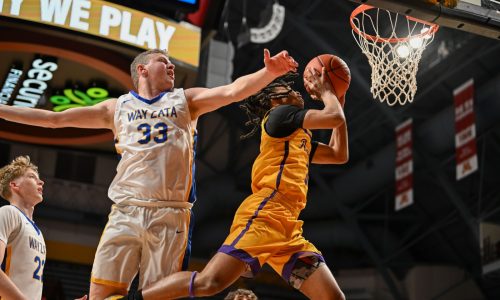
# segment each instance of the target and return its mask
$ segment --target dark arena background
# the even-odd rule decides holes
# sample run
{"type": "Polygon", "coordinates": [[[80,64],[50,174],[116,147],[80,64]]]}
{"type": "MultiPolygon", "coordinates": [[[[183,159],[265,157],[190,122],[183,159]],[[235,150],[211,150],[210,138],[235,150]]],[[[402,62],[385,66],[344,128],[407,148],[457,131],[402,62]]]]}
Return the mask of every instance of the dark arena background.
{"type": "MultiPolygon", "coordinates": [[[[147,48],[168,48],[170,59],[176,64],[176,87],[212,87],[225,84],[263,67],[263,49],[268,48],[273,55],[286,48],[299,64],[299,73],[314,56],[329,53],[341,57],[350,68],[352,79],[345,106],[349,140],[350,159],[346,165],[311,165],[308,202],[301,216],[304,221],[304,236],[320,249],[347,299],[474,300],[500,298],[500,2],[492,0],[462,0],[449,7],[443,1],[255,0],[46,0],[0,1],[0,103],[15,106],[25,106],[57,111],[95,104],[133,89],[129,73],[130,61],[147,48]],[[413,102],[391,106],[374,98],[370,92],[372,68],[357,43],[350,24],[351,12],[361,3],[437,24],[441,26],[422,55],[416,77],[418,86],[413,102]],[[397,129],[402,124],[411,124],[412,164],[410,170],[411,186],[405,186],[406,198],[400,198],[401,170],[396,158],[400,148],[397,129]],[[473,120],[468,136],[467,161],[462,160],[460,129],[456,122],[457,98],[464,89],[471,91],[473,120]]],[[[115,174],[118,161],[110,131],[96,130],[36,128],[0,120],[0,162],[3,166],[19,155],[29,155],[39,167],[41,178],[45,181],[44,202],[36,208],[34,218],[44,234],[47,246],[47,258],[44,275],[44,296],[46,300],[74,299],[88,293],[92,260],[112,203],[107,196],[107,189],[115,174]]],[[[241,140],[239,136],[249,131],[245,126],[246,116],[235,103],[202,117],[198,124],[199,137],[196,152],[197,201],[193,208],[195,219],[190,270],[201,270],[225,239],[237,207],[250,192],[250,178],[252,163],[258,153],[259,137],[241,140]]],[[[240,279],[226,291],[207,299],[223,299],[227,292],[241,287],[251,289],[262,299],[306,299],[266,266],[254,280],[240,279]]],[[[314,139],[328,143],[330,131],[315,131],[314,139]]],[[[300,76],[293,87],[305,94],[300,76]]],[[[306,108],[319,106],[306,97],[306,108]]]]}

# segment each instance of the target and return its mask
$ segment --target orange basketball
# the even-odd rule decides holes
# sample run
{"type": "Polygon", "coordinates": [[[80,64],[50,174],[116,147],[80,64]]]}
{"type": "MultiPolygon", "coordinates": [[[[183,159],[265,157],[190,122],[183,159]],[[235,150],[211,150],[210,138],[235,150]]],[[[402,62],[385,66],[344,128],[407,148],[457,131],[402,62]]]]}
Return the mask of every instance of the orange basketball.
{"type": "MultiPolygon", "coordinates": [[[[326,67],[326,72],[330,80],[334,92],[338,98],[344,96],[349,87],[350,82],[351,78],[350,71],[346,63],[340,58],[334,55],[330,54],[323,54],[317,56],[310,60],[306,67],[306,71],[309,67],[313,68],[321,73],[323,67],[326,67]]],[[[310,92],[306,86],[306,90],[310,93],[310,92]]]]}

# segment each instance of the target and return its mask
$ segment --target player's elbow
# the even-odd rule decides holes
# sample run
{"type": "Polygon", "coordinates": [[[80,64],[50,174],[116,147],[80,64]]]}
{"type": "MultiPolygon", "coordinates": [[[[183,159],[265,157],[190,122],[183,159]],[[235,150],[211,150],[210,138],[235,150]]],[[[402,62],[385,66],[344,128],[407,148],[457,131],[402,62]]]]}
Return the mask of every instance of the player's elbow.
{"type": "Polygon", "coordinates": [[[332,148],[332,156],[331,156],[334,161],[335,164],[344,164],[348,162],[349,158],[349,153],[347,145],[336,145],[338,146],[332,148]]]}
{"type": "Polygon", "coordinates": [[[349,160],[349,155],[348,151],[342,151],[336,155],[337,164],[344,164],[348,162],[349,160]]]}
{"type": "Polygon", "coordinates": [[[341,112],[333,112],[335,113],[331,113],[326,119],[328,124],[328,128],[336,128],[346,123],[346,120],[344,114],[341,112]]]}

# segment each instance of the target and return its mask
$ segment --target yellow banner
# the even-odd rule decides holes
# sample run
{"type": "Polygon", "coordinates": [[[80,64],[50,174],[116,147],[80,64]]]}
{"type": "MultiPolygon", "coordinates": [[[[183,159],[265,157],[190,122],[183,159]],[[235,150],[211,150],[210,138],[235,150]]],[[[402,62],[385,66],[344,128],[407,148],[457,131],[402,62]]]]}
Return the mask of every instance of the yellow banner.
{"type": "Polygon", "coordinates": [[[159,48],[168,50],[170,57],[196,67],[198,66],[200,47],[200,29],[189,24],[178,23],[153,16],[139,11],[115,4],[99,0],[0,0],[0,15],[61,27],[66,29],[78,31],[97,36],[107,39],[124,43],[145,49],[159,48]]]}

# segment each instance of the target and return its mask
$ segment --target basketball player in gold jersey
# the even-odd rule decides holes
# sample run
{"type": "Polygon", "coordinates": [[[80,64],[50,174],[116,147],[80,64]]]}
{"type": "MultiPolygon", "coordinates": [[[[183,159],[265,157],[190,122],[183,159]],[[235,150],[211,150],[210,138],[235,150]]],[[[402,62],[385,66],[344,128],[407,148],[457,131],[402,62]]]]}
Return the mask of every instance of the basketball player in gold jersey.
{"type": "Polygon", "coordinates": [[[290,74],[274,81],[258,93],[248,98],[242,106],[246,111],[255,128],[247,136],[254,134],[260,125],[262,132],[261,136],[260,153],[252,168],[252,195],[245,199],[237,211],[229,234],[222,246],[201,273],[191,272],[181,272],[173,274],[149,287],[123,299],[165,299],[209,296],[220,292],[243,275],[255,275],[264,263],[268,264],[292,286],[311,299],[346,299],[326,264],[320,252],[302,236],[302,221],[298,220],[299,213],[305,208],[308,185],[309,164],[344,164],[348,159],[348,147],[346,123],[343,111],[344,95],[339,98],[333,93],[324,70],[321,75],[308,68],[305,83],[314,99],[321,99],[325,105],[322,110],[304,109],[304,100],[299,93],[291,89],[290,74]],[[333,129],[329,145],[311,141],[311,129],[333,129]]]}

